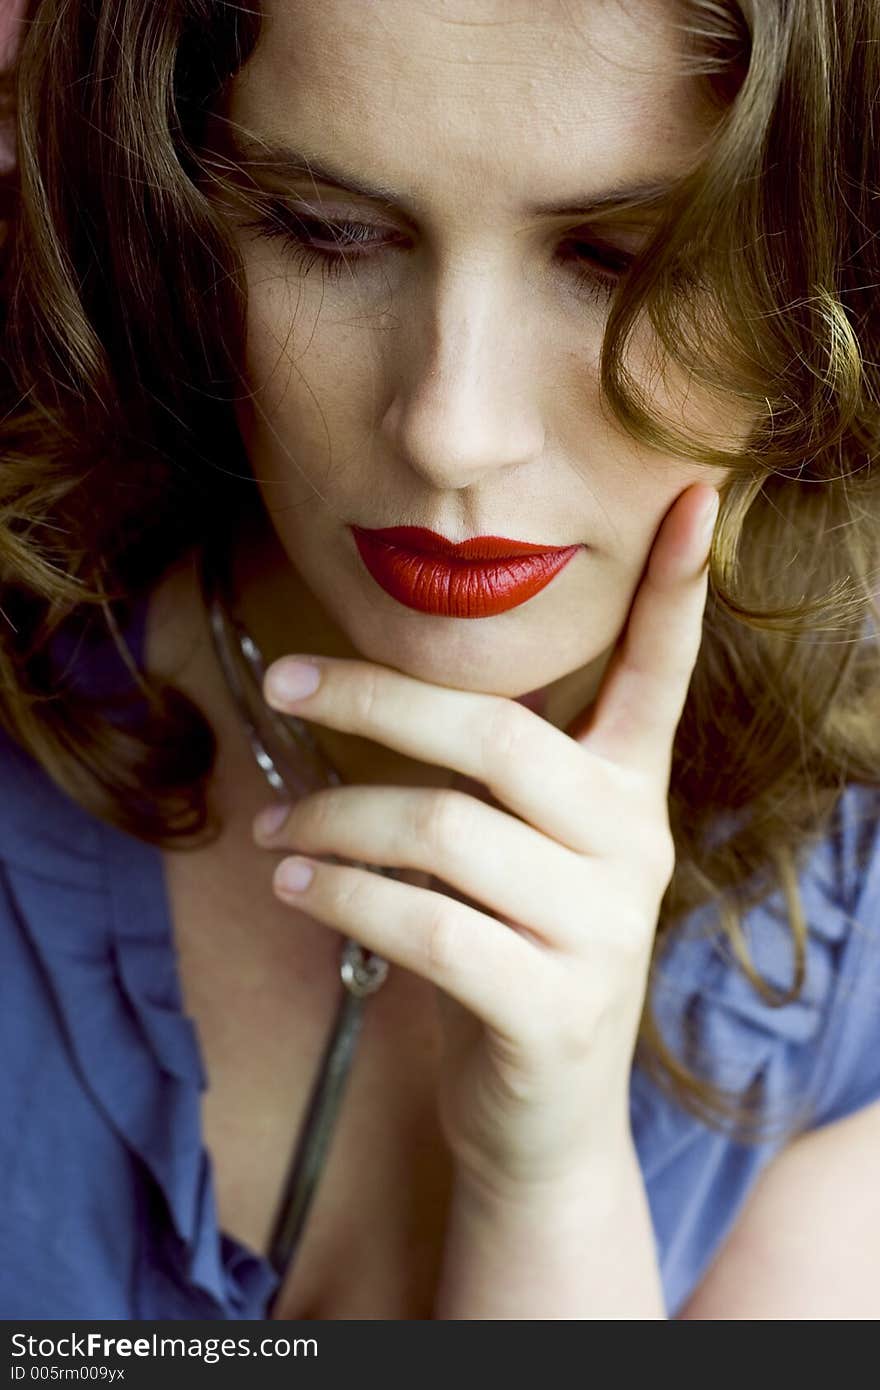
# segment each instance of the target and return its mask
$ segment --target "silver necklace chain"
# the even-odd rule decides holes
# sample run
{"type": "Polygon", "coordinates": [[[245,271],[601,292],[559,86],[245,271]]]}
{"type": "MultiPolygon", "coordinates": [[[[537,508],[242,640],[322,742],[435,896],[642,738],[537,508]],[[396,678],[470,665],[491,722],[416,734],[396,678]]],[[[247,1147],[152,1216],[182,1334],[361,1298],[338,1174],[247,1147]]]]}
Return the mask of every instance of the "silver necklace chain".
{"type": "MultiPolygon", "coordinates": [[[[216,656],[259,765],[272,789],[289,801],[325,785],[343,785],[343,779],[320,748],[304,721],[271,709],[261,697],[265,668],[261,653],[235,612],[226,560],[228,548],[219,538],[204,545],[199,569],[202,594],[216,656]],[[273,738],[292,758],[285,775],[267,745],[273,738]]],[[[331,1140],[360,1029],[365,999],[378,990],[387,978],[388,962],[347,937],[341,950],[340,969],[343,992],[312,1089],[279,1203],[269,1249],[269,1259],[279,1277],[273,1309],[301,1235],[331,1140]]],[[[396,869],[329,857],[334,863],[347,862],[396,879],[396,869]]]]}

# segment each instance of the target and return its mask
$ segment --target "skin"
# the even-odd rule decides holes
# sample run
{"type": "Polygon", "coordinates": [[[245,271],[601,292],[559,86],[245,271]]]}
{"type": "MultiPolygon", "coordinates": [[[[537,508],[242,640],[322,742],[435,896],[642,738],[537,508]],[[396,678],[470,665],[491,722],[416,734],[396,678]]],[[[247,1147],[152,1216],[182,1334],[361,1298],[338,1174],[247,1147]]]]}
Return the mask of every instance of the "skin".
{"type": "MultiPolygon", "coordinates": [[[[300,799],[270,836],[254,825],[254,842],[274,855],[276,897],[433,985],[443,1051],[436,1105],[455,1174],[434,1317],[664,1315],[648,1206],[628,1124],[629,1077],[660,903],[675,863],[667,812],[671,748],[702,637],[708,543],[707,512],[720,472],[649,451],[624,434],[601,405],[596,375],[608,302],[589,295],[556,253],[563,239],[590,235],[582,220],[526,213],[525,202],[569,201],[611,184],[675,176],[694,158],[706,134],[695,87],[671,73],[673,7],[662,2],[534,4],[507,0],[269,2],[262,42],[231,88],[225,118],[253,136],[298,147],[360,179],[400,191],[389,207],[304,180],[296,192],[326,217],[405,236],[406,251],[381,253],[332,281],[297,264],[282,242],[236,226],[248,282],[248,340],[238,418],[262,506],[243,524],[232,559],[241,615],[270,664],[264,698],[307,719],[347,783],[300,799]],[[584,548],[541,594],[507,613],[480,620],[442,619],[410,611],[379,589],[361,564],[346,523],[429,526],[456,541],[481,533],[584,548]],[[294,705],[272,683],[294,652],[311,656],[322,674],[318,693],[294,705]],[[295,890],[289,871],[305,862],[311,878],[295,890]],[[384,876],[346,860],[398,871],[384,876]]],[[[660,407],[700,428],[719,412],[669,371],[660,407]]],[[[604,225],[605,242],[635,252],[637,235],[604,225]]]]}
{"type": "MultiPolygon", "coordinates": [[[[243,535],[234,562],[243,617],[268,660],[292,651],[365,658],[438,685],[520,698],[536,691],[545,719],[563,728],[594,700],[660,523],[690,482],[720,482],[719,472],[636,445],[601,408],[596,372],[608,302],[599,302],[557,251],[566,236],[586,235],[583,218],[548,218],[523,211],[530,202],[571,199],[620,179],[656,178],[681,172],[707,134],[694,80],[669,74],[676,46],[667,3],[541,5],[500,0],[445,4],[390,0],[378,7],[345,0],[269,0],[262,42],[232,87],[224,118],[251,134],[305,149],[364,181],[384,183],[414,203],[418,216],[300,178],[288,196],[308,200],[324,218],[367,225],[374,236],[407,235],[407,251],[377,251],[326,283],[319,265],[303,271],[282,244],[236,228],[249,279],[247,386],[236,409],[270,528],[243,535]],[[417,523],[457,540],[484,533],[584,548],[548,588],[523,606],[486,620],[447,619],[416,613],[393,600],[368,576],[345,525],[349,520],[370,527],[417,523]]],[[[449,780],[445,773],[356,737],[320,728],[318,739],[348,780],[449,780]]],[[[636,251],[642,233],[611,224],[602,235],[622,251],[636,251]]],[[[677,415],[684,385],[672,376],[662,405],[677,415]]],[[[707,407],[690,393],[690,419],[698,424],[707,407]]]]}
{"type": "Polygon", "coordinates": [[[277,661],[267,673],[264,694],[272,705],[451,768],[491,790],[496,807],[460,792],[388,787],[333,787],[295,802],[281,828],[256,836],[265,847],[296,847],[298,854],[279,863],[274,880],[277,893],[441,988],[449,1065],[440,1096],[446,1133],[458,1163],[484,1182],[546,1184],[576,1174],[586,1154],[605,1153],[609,1137],[625,1134],[629,1070],[660,899],[673,871],[674,854],[666,812],[671,746],[701,639],[709,536],[705,521],[710,490],[697,486],[676,504],[661,531],[626,630],[604,676],[589,732],[576,741],[513,701],[481,693],[445,690],[372,663],[322,658],[277,661]],[[322,864],[304,856],[329,853],[377,864],[430,871],[466,895],[456,900],[355,867],[322,864]],[[310,673],[312,690],[293,699],[285,679],[310,673]]]}
{"type": "MultiPolygon", "coordinates": [[[[699,647],[706,588],[703,507],[720,474],[636,446],[601,409],[595,379],[606,308],[574,294],[549,264],[563,226],[518,211],[524,197],[554,199],[619,178],[666,175],[685,163],[702,136],[698,99],[685,82],[667,76],[672,3],[527,0],[269,0],[264,41],[233,89],[229,117],[252,131],[303,146],[418,202],[411,252],[329,285],[296,269],[279,244],[240,236],[249,282],[248,395],[238,416],[271,528],[243,528],[235,560],[243,617],[270,659],[295,650],[317,655],[322,684],[309,700],[293,703],[267,682],[268,701],[308,719],[349,780],[388,786],[350,786],[300,800],[283,826],[257,842],[287,855],[274,875],[278,896],[437,985],[447,1052],[439,1109],[458,1172],[434,1317],[665,1317],[645,1191],[627,1128],[628,1078],[660,899],[673,869],[666,814],[671,747],[699,647]],[[344,523],[425,525],[456,539],[481,532],[590,547],[537,599],[496,619],[456,623],[411,613],[380,592],[361,568],[344,523]],[[311,858],[328,853],[433,873],[466,901],[311,858]],[[437,796],[446,769],[493,794],[495,807],[468,796],[437,796]],[[284,869],[306,859],[315,874],[302,892],[284,886],[284,869]],[[591,717],[577,740],[559,733],[585,707],[591,717]],[[544,718],[516,705],[537,688],[544,718]]],[[[395,211],[322,188],[319,200],[341,220],[395,226],[395,211]]],[[[721,416],[671,374],[664,404],[697,426],[721,416]]]]}

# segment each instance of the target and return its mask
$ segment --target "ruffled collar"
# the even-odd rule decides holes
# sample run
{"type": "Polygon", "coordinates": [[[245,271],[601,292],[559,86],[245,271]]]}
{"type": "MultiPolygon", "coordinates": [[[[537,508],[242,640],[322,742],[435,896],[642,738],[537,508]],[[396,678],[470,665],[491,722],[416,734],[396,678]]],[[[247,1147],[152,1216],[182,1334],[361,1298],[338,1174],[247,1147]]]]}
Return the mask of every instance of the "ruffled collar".
{"type": "MultiPolygon", "coordinates": [[[[40,957],[83,1083],[111,1126],[150,1173],[165,1199],[173,1234],[168,1246],[178,1265],[177,1275],[205,1295],[204,1316],[262,1318],[279,1280],[269,1262],[219,1230],[210,1158],[202,1142],[201,1095],[208,1082],[194,1019],[185,1014],[161,850],[85,813],[21,750],[14,750],[14,775],[28,776],[27,796],[5,798],[6,842],[11,851],[8,867],[32,943],[40,957]],[[71,932],[67,920],[71,891],[77,893],[77,930],[71,932]],[[45,898],[57,890],[57,911],[45,898]]],[[[66,633],[53,652],[66,661],[77,651],[79,680],[103,691],[129,678],[111,642],[91,650],[66,633]]],[[[135,603],[127,633],[137,664],[142,665],[148,595],[135,603]]]]}

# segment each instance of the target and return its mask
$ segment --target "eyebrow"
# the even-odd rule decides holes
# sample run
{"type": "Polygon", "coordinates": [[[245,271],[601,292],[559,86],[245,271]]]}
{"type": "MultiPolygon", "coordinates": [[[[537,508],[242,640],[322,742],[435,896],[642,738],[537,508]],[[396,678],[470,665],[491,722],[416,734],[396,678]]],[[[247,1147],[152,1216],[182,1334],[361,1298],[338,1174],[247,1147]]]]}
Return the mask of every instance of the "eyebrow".
{"type": "MultiPolygon", "coordinates": [[[[284,181],[294,182],[305,175],[315,182],[325,184],[392,207],[401,207],[414,216],[416,212],[415,206],[386,185],[366,182],[324,160],[282,144],[254,140],[228,127],[222,135],[223,150],[249,170],[260,170],[284,181]]],[[[679,182],[680,176],[615,184],[570,200],[528,203],[523,211],[536,216],[586,216],[591,218],[647,214],[660,211],[679,182]]]]}

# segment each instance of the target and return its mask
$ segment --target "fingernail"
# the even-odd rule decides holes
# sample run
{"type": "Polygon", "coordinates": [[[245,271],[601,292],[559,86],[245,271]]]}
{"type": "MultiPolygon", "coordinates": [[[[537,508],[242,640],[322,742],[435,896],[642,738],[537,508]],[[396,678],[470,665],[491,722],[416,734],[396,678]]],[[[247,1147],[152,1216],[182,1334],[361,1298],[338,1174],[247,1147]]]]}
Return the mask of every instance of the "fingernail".
{"type": "Polygon", "coordinates": [[[273,705],[284,705],[309,696],[317,690],[321,679],[321,673],[317,665],[311,662],[293,659],[280,661],[267,675],[265,688],[267,701],[273,705]]]}
{"type": "Polygon", "coordinates": [[[274,874],[274,882],[277,889],[283,892],[296,892],[303,891],[310,883],[314,875],[314,868],[312,864],[300,859],[283,860],[274,874]]]}
{"type": "Polygon", "coordinates": [[[287,819],[291,808],[289,803],[283,802],[264,808],[255,818],[253,825],[254,838],[259,841],[271,838],[281,827],[287,819]]]}

